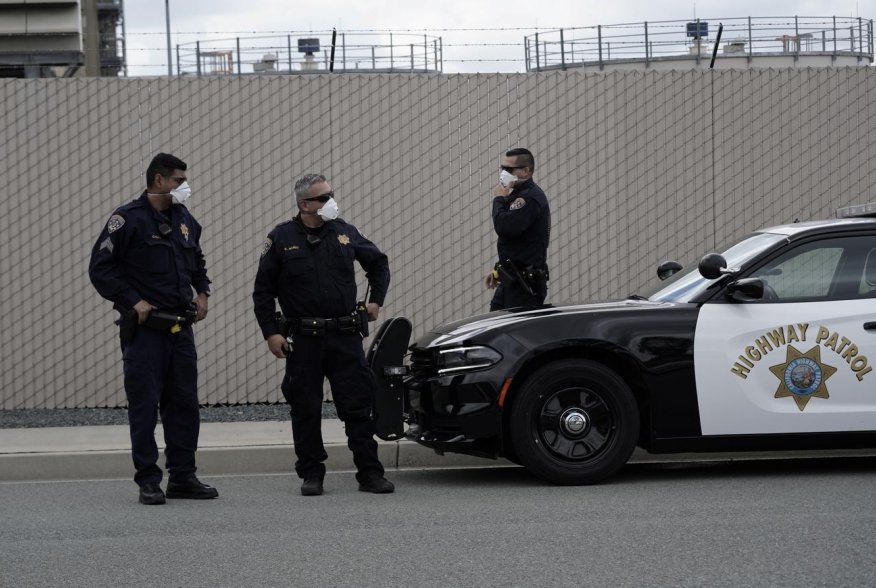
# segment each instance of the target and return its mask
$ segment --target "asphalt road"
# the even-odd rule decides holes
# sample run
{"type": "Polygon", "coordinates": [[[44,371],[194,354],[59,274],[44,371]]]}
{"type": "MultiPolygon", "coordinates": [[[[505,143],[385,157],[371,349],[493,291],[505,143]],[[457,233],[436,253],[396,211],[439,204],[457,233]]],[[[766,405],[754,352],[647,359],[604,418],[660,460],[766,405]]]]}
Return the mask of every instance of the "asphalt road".
{"type": "Polygon", "coordinates": [[[352,472],[327,475],[325,496],[301,498],[297,479],[289,475],[204,478],[220,488],[220,499],[206,502],[174,500],[160,507],[139,506],[132,481],[0,483],[0,586],[382,586],[733,586],[873,586],[876,567],[876,458],[842,458],[628,466],[609,483],[591,487],[544,486],[519,468],[496,468],[390,472],[398,490],[393,496],[358,493],[352,472]]]}

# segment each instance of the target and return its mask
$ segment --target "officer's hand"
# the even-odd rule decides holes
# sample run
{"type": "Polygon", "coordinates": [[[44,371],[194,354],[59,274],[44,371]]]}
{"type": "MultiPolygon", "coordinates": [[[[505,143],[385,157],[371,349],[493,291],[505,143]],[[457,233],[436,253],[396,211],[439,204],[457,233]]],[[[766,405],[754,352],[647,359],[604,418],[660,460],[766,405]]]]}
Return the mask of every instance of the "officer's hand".
{"type": "Polygon", "coordinates": [[[495,196],[500,196],[507,197],[511,192],[511,188],[506,188],[500,183],[498,183],[495,188],[494,192],[495,196]]]}
{"type": "Polygon", "coordinates": [[[137,312],[138,316],[138,324],[143,324],[147,319],[151,311],[156,308],[156,307],[142,299],[134,305],[133,310],[137,312]]]}
{"type": "Polygon", "coordinates": [[[494,289],[497,287],[498,283],[493,271],[492,271],[487,274],[484,282],[486,289],[494,289]]]}
{"type": "Polygon", "coordinates": [[[203,293],[199,293],[196,298],[195,302],[197,308],[196,321],[201,321],[206,317],[208,310],[208,298],[207,294],[203,293]]]}
{"type": "Polygon", "coordinates": [[[380,307],[377,303],[368,303],[366,307],[369,322],[373,322],[377,320],[379,315],[380,307]]]}
{"type": "Polygon", "coordinates": [[[285,358],[289,350],[288,345],[284,337],[278,333],[267,338],[267,343],[270,351],[276,358],[285,358]]]}

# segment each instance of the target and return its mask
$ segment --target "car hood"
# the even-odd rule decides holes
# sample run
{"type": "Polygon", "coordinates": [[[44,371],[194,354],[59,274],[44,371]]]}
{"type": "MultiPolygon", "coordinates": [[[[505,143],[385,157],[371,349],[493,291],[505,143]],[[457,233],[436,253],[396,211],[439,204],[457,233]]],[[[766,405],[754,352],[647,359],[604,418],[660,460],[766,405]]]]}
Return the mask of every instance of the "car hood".
{"type": "Polygon", "coordinates": [[[612,302],[584,304],[550,305],[531,310],[522,309],[504,310],[471,317],[436,327],[417,341],[416,346],[423,348],[457,344],[496,329],[505,329],[523,322],[534,321],[559,315],[576,315],[609,312],[621,310],[649,309],[671,305],[671,303],[631,299],[612,302]]]}

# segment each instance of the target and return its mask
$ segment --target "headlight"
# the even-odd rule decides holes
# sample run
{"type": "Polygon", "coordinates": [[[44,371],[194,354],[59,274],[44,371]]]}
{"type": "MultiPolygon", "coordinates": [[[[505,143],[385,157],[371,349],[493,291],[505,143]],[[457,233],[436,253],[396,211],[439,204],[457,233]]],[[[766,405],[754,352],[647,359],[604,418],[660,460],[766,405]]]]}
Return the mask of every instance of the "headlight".
{"type": "Polygon", "coordinates": [[[438,375],[446,375],[463,371],[470,371],[489,367],[502,360],[502,355],[491,348],[484,346],[461,346],[439,350],[438,375]]]}

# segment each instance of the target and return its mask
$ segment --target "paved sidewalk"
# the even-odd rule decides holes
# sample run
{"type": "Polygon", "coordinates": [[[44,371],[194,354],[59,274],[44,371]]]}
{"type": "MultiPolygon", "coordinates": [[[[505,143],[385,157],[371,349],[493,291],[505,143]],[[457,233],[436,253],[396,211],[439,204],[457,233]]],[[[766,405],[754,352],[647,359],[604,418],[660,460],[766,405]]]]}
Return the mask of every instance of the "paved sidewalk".
{"type": "MultiPolygon", "coordinates": [[[[128,428],[125,424],[99,426],[55,427],[0,429],[0,481],[87,479],[125,479],[133,476],[128,428]]],[[[290,422],[277,421],[202,423],[199,437],[198,472],[200,476],[294,472],[294,455],[290,422]]],[[[433,451],[409,441],[387,442],[379,441],[378,452],[385,469],[508,465],[506,460],[495,461],[454,454],[439,456],[433,451]]],[[[342,422],[337,419],[324,419],[322,427],[324,441],[328,455],[327,468],[334,471],[354,470],[351,453],[347,447],[342,422]]],[[[155,431],[159,449],[163,450],[163,430],[160,424],[155,431]]]]}

